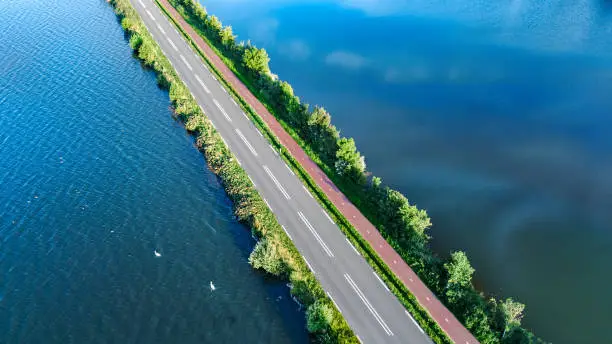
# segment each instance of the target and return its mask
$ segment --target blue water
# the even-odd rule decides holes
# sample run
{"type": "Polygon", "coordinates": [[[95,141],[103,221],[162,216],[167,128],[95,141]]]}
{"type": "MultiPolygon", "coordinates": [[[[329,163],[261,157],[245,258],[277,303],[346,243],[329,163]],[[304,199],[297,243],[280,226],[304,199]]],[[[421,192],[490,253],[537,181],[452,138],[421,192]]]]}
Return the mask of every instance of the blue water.
{"type": "Polygon", "coordinates": [[[143,69],[132,53],[110,6],[104,1],[78,1],[12,0],[0,2],[0,173],[0,343],[307,343],[303,311],[290,299],[285,284],[269,280],[249,266],[247,258],[254,243],[248,230],[234,220],[231,205],[218,180],[206,167],[206,163],[181,125],[171,117],[167,92],[157,89],[153,72],[143,69]],[[217,286],[214,292],[208,287],[211,281],[217,286]]]}
{"type": "Polygon", "coordinates": [[[442,256],[455,249],[465,249],[476,268],[478,287],[499,296],[512,296],[527,304],[527,315],[523,323],[544,338],[555,343],[611,343],[612,299],[608,291],[612,278],[609,265],[612,260],[612,44],[612,4],[603,0],[428,1],[388,0],[294,0],[290,1],[200,0],[210,11],[232,26],[242,40],[250,39],[270,52],[272,71],[293,85],[295,92],[310,104],[325,105],[343,135],[354,137],[371,171],[428,211],[434,224],[432,248],[442,256]]]}

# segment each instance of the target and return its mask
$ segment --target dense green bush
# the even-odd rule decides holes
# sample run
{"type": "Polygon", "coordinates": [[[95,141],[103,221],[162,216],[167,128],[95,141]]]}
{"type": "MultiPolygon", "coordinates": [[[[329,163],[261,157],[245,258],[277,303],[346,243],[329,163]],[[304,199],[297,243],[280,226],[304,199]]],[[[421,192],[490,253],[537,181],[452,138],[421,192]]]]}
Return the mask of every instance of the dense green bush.
{"type": "Polygon", "coordinates": [[[402,257],[431,289],[482,343],[507,343],[510,337],[515,342],[535,342],[540,340],[520,327],[520,316],[512,324],[500,325],[499,307],[494,307],[498,302],[492,298],[489,302],[473,287],[472,280],[473,269],[463,251],[454,253],[447,262],[433,254],[428,245],[429,237],[427,231],[431,226],[431,221],[426,212],[412,204],[399,192],[382,185],[380,178],[373,177],[367,182],[364,157],[357,151],[353,140],[341,137],[336,127],[331,124],[331,115],[321,107],[314,107],[311,111],[308,104],[302,103],[288,83],[280,80],[269,71],[269,58],[265,50],[257,48],[250,43],[238,42],[230,27],[224,27],[219,19],[206,13],[205,9],[194,0],[169,0],[195,29],[204,35],[224,57],[228,65],[281,122],[288,125],[288,130],[296,134],[298,141],[330,177],[375,225],[402,257]],[[453,280],[457,277],[462,277],[460,283],[453,280]]]}
{"type": "MultiPolygon", "coordinates": [[[[210,168],[221,180],[225,189],[233,203],[235,214],[239,221],[250,227],[254,235],[259,239],[249,258],[249,262],[256,268],[262,269],[271,274],[288,279],[291,287],[291,294],[306,307],[309,319],[319,319],[316,331],[311,331],[313,341],[324,343],[358,343],[357,339],[343,317],[327,297],[316,279],[291,241],[286,235],[270,210],[253,186],[245,171],[239,165],[217,132],[202,111],[146,29],[128,0],[109,0],[129,37],[130,46],[134,49],[136,55],[146,66],[151,68],[157,73],[158,83],[169,90],[169,94],[175,115],[185,123],[186,129],[195,135],[198,148],[203,152],[210,168]]],[[[196,7],[193,13],[200,13],[196,7]]],[[[310,330],[312,324],[307,321],[310,330]]]]}

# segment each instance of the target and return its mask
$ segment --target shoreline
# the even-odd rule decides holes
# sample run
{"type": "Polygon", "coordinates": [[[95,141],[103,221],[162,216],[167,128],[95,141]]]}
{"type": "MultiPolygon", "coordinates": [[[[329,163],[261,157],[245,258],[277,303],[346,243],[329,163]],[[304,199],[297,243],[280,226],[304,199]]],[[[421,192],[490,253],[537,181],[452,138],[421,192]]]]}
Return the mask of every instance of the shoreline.
{"type": "MultiPolygon", "coordinates": [[[[183,32],[184,36],[191,37],[191,44],[207,52],[199,52],[206,59],[211,59],[215,62],[208,61],[210,65],[214,65],[224,72],[222,76],[230,80],[224,82],[231,91],[241,98],[240,101],[246,108],[250,110],[254,122],[263,121],[265,126],[270,127],[273,134],[269,136],[269,140],[275,143],[279,143],[281,147],[289,145],[288,150],[290,157],[284,156],[290,163],[298,162],[301,166],[307,166],[298,172],[305,172],[309,175],[302,178],[307,185],[318,195],[322,194],[324,199],[318,200],[322,203],[327,203],[331,198],[331,205],[324,204],[333,217],[342,222],[348,223],[347,228],[341,228],[350,237],[351,227],[356,227],[361,237],[366,239],[368,242],[365,246],[360,242],[358,242],[360,249],[367,251],[375,247],[380,248],[380,244],[387,247],[391,250],[381,250],[377,252],[382,257],[386,264],[387,269],[391,270],[396,274],[402,277],[403,286],[408,286],[416,280],[420,280],[416,273],[406,264],[407,269],[402,270],[397,267],[399,261],[403,262],[410,260],[409,255],[397,240],[392,237],[387,232],[384,238],[379,233],[372,223],[362,215],[357,208],[351,204],[351,201],[355,202],[355,195],[347,194],[349,197],[344,196],[340,190],[346,190],[347,186],[343,182],[335,184],[329,177],[329,170],[324,167],[325,163],[323,158],[318,158],[311,148],[298,137],[299,135],[292,130],[291,125],[285,121],[272,109],[272,105],[267,104],[265,100],[261,100],[261,94],[259,94],[257,89],[253,90],[254,86],[250,84],[245,75],[241,75],[231,57],[224,56],[220,49],[216,47],[204,33],[194,31],[193,24],[188,23],[184,17],[185,14],[179,14],[173,6],[166,0],[155,0],[158,4],[175,23],[176,26],[190,33],[183,32]],[[340,212],[340,217],[346,217],[338,219],[338,208],[343,209],[340,212]],[[350,220],[355,218],[359,215],[361,216],[360,220],[350,220]],[[164,9],[166,3],[170,8],[164,9]],[[181,26],[177,24],[177,21],[181,22],[181,26]],[[293,155],[298,155],[297,160],[293,155]],[[172,11],[171,15],[166,11],[172,11]],[[327,190],[325,186],[331,186],[327,190]],[[349,214],[349,216],[343,216],[343,214],[349,214]],[[256,118],[260,115],[263,118],[256,118]],[[302,149],[307,150],[307,154],[302,149]],[[336,188],[337,184],[341,188],[336,188]],[[325,181],[320,184],[319,181],[325,181]],[[299,146],[296,142],[300,142],[299,146]],[[317,191],[317,187],[321,189],[317,191]]],[[[447,325],[454,319],[458,322],[454,315],[449,312],[441,303],[434,307],[428,308],[430,314],[434,313],[438,325],[445,327],[445,332],[455,331],[447,325]]],[[[420,290],[418,297],[420,306],[426,306],[438,298],[422,281],[421,283],[425,288],[420,290]]],[[[506,324],[506,326],[511,326],[511,330],[527,338],[531,343],[540,341],[527,331],[520,327],[520,317],[517,324],[513,318],[511,323],[506,324]]],[[[189,6],[202,10],[203,18],[213,18],[222,29],[223,27],[216,17],[208,15],[199,5],[187,0],[182,0],[180,6],[183,11],[189,6]]],[[[469,293],[479,295],[472,285],[471,276],[468,285],[461,285],[469,293]]],[[[463,338],[455,337],[460,342],[469,341],[473,336],[464,332],[463,338]]],[[[461,259],[461,263],[470,263],[464,255],[457,255],[457,259],[461,259]]],[[[420,216],[424,215],[427,221],[426,215],[424,211],[413,208],[420,216]]],[[[363,209],[364,202],[357,200],[356,205],[363,209]]],[[[438,259],[435,263],[436,267],[442,268],[442,262],[438,259]]],[[[430,250],[424,249],[424,252],[432,255],[432,259],[437,259],[430,250]]],[[[482,304],[475,304],[475,307],[485,308],[484,299],[482,304]]],[[[503,338],[497,340],[502,340],[506,333],[505,329],[502,336],[501,331],[496,334],[503,338]]],[[[509,300],[511,304],[519,304],[510,299],[506,299],[504,302],[509,300]]],[[[231,35],[231,27],[229,33],[235,45],[235,37],[231,35]]],[[[495,300],[495,307],[503,302],[495,300]]],[[[439,286],[435,289],[440,293],[442,286],[439,286]]],[[[393,278],[393,276],[383,276],[384,279],[393,278]]],[[[370,263],[376,269],[375,262],[370,261],[370,263]]],[[[492,329],[486,329],[487,324],[484,329],[492,333],[492,329]]],[[[419,273],[430,273],[426,270],[419,273]]],[[[423,234],[425,238],[428,238],[427,234],[423,234]]],[[[280,85],[286,85],[290,88],[285,82],[280,85]]],[[[503,308],[501,311],[497,310],[495,312],[503,312],[503,308]]],[[[263,74],[259,77],[266,78],[263,74]]],[[[290,96],[294,97],[291,90],[290,96]]],[[[332,178],[335,182],[338,178],[332,178]]],[[[374,191],[380,191],[376,187],[374,191]]],[[[200,22],[200,25],[207,25],[200,22]]],[[[455,329],[459,328],[454,324],[455,329]]],[[[448,263],[452,266],[452,261],[448,263]]],[[[448,264],[444,264],[445,269],[448,264]]],[[[478,308],[473,312],[478,312],[478,308]]],[[[460,323],[458,327],[463,327],[460,323]]],[[[460,333],[455,333],[456,337],[460,333]]],[[[398,193],[393,190],[389,191],[398,193]]],[[[355,239],[359,241],[359,237],[355,239]]],[[[424,228],[428,227],[429,223],[424,228]]]]}
{"type": "Polygon", "coordinates": [[[139,16],[128,0],[109,0],[121,24],[129,39],[129,43],[136,56],[145,66],[154,70],[157,75],[157,82],[161,89],[168,89],[173,112],[184,124],[187,131],[194,136],[198,150],[204,154],[208,167],[220,179],[225,191],[231,200],[235,217],[243,224],[247,226],[258,240],[249,257],[249,262],[254,268],[263,270],[279,279],[289,283],[291,295],[304,305],[308,331],[312,339],[333,338],[335,342],[358,343],[358,340],[342,316],[328,297],[296,248],[281,228],[273,214],[255,188],[249,178],[191,94],[146,28],[139,16]],[[313,321],[317,321],[316,326],[311,326],[313,321]]]}

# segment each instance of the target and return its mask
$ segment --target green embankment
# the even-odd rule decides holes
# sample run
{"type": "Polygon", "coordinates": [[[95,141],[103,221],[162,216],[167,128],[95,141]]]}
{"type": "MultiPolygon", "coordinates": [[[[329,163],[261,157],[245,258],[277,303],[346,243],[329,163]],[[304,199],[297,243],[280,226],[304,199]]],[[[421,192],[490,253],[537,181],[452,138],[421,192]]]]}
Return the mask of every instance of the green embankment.
{"type": "Polygon", "coordinates": [[[239,165],[209,120],[195,101],[147,30],[128,0],[109,0],[129,37],[129,43],[136,55],[146,67],[153,69],[156,73],[159,86],[168,90],[174,112],[185,124],[186,129],[196,137],[197,146],[203,153],[211,170],[219,177],[234,206],[234,212],[240,222],[250,227],[258,241],[249,258],[251,265],[290,282],[291,293],[306,309],[307,328],[311,334],[313,341],[324,343],[358,343],[357,339],[345,320],[327,296],[295,247],[250,181],[246,173],[239,165]]]}
{"type": "MultiPolygon", "coordinates": [[[[172,4],[246,86],[250,89],[308,154],[378,229],[386,239],[429,287],[482,343],[533,343],[542,341],[519,325],[525,306],[509,298],[504,300],[488,299],[473,287],[472,278],[474,270],[463,252],[455,252],[446,261],[433,254],[428,245],[429,235],[425,232],[432,225],[426,212],[409,203],[402,194],[383,185],[378,177],[367,178],[364,159],[357,150],[353,139],[341,138],[338,131],[331,123],[331,117],[323,108],[317,107],[311,110],[294,95],[290,85],[277,79],[268,68],[269,59],[265,51],[243,42],[237,43],[230,27],[222,25],[218,18],[209,14],[194,0],[169,0],[172,4]]],[[[223,78],[221,74],[209,63],[214,71],[255,123],[281,152],[283,157],[316,196],[321,204],[329,211],[341,228],[385,281],[394,293],[436,343],[449,343],[449,339],[405,287],[391,272],[368,244],[333,205],[296,161],[282,149],[278,141],[260,118],[223,78]]]]}

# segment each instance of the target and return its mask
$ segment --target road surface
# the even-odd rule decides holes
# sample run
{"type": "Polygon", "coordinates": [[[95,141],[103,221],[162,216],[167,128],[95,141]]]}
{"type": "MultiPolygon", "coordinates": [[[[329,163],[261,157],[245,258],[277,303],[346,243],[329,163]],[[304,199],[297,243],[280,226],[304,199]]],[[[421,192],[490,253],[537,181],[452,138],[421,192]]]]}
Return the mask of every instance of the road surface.
{"type": "Polygon", "coordinates": [[[389,292],[375,272],[350,244],[344,235],[304,187],[300,180],[296,177],[207,68],[204,62],[191,48],[152,0],[130,0],[148,29],[210,120],[252,180],[256,188],[270,207],[330,297],[337,306],[355,333],[363,343],[432,343],[406,311],[393,294],[389,292]]]}

